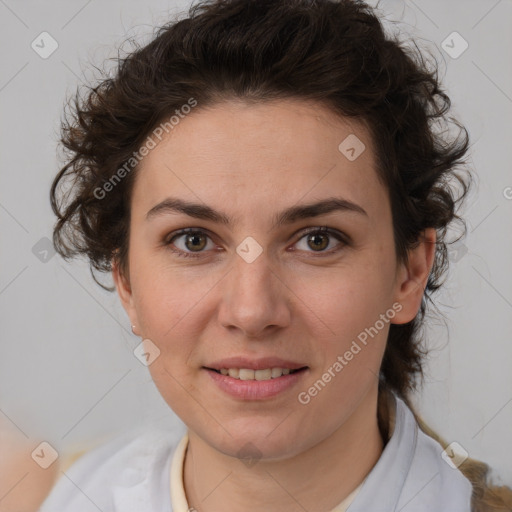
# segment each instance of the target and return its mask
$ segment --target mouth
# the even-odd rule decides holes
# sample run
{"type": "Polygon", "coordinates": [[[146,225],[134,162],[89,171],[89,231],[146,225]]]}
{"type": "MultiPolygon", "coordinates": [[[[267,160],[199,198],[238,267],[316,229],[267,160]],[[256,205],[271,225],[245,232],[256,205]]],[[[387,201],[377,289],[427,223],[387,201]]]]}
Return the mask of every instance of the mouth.
{"type": "Polygon", "coordinates": [[[252,380],[261,381],[281,378],[285,375],[291,375],[305,370],[309,367],[305,366],[299,368],[282,368],[278,367],[272,368],[265,368],[261,370],[254,370],[250,368],[222,368],[218,370],[215,368],[208,368],[207,366],[203,366],[204,370],[209,370],[213,372],[239,380],[243,380],[247,381],[252,380]]]}
{"type": "Polygon", "coordinates": [[[226,367],[222,364],[220,368],[202,367],[214,385],[223,395],[243,402],[269,400],[281,396],[286,396],[295,387],[304,381],[305,376],[309,370],[309,366],[300,366],[293,368],[287,368],[282,366],[262,367],[258,369],[239,367],[226,367]]]}
{"type": "Polygon", "coordinates": [[[292,375],[307,370],[307,365],[299,368],[290,368],[276,367],[260,369],[242,368],[221,368],[219,369],[207,367],[202,367],[205,369],[216,373],[220,375],[231,377],[231,378],[243,381],[267,381],[280,378],[287,375],[292,375]]]}

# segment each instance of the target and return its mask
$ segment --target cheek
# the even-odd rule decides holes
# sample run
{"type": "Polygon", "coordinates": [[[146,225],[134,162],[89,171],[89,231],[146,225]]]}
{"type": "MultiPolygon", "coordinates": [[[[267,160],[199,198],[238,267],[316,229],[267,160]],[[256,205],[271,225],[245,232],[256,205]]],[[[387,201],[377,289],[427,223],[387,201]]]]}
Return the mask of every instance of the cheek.
{"type": "Polygon", "coordinates": [[[373,325],[391,305],[393,288],[390,267],[383,259],[365,257],[358,261],[354,258],[348,264],[333,268],[313,271],[301,276],[300,280],[294,279],[293,290],[302,301],[304,313],[318,324],[318,328],[328,337],[344,342],[357,336],[362,330],[373,325]]]}
{"type": "MultiPolygon", "coordinates": [[[[359,391],[376,380],[385,348],[391,321],[394,317],[395,311],[392,307],[392,258],[385,259],[382,252],[368,251],[366,255],[358,260],[350,260],[352,264],[301,278],[299,294],[308,305],[302,309],[303,318],[311,318],[308,331],[319,334],[314,337],[319,366],[318,373],[315,378],[321,378],[326,371],[325,380],[330,381],[326,386],[330,391],[322,393],[327,404],[329,393],[335,395],[334,400],[343,402],[357,396],[359,391]]],[[[320,398],[318,405],[324,400],[320,398]]]]}
{"type": "MultiPolygon", "coordinates": [[[[380,367],[389,331],[390,321],[394,316],[394,311],[390,306],[390,297],[387,291],[387,283],[380,278],[378,273],[366,272],[359,273],[353,270],[349,272],[336,272],[323,282],[315,280],[321,293],[311,296],[308,305],[329,329],[322,327],[322,336],[314,336],[315,350],[318,355],[318,365],[302,392],[303,396],[304,412],[313,425],[318,415],[336,405],[337,413],[332,415],[325,426],[326,429],[345,420],[355,408],[368,390],[377,384],[380,367]]],[[[315,334],[310,324],[310,331],[315,334]]]]}
{"type": "Polygon", "coordinates": [[[138,318],[143,332],[146,337],[162,340],[172,336],[175,332],[183,329],[186,324],[188,329],[192,327],[187,324],[188,317],[193,317],[197,306],[205,293],[216,284],[211,274],[207,275],[203,272],[200,276],[194,269],[187,269],[183,266],[172,266],[167,264],[165,255],[160,254],[156,256],[149,251],[138,251],[134,250],[132,255],[131,264],[134,271],[131,278],[133,295],[138,318]]]}

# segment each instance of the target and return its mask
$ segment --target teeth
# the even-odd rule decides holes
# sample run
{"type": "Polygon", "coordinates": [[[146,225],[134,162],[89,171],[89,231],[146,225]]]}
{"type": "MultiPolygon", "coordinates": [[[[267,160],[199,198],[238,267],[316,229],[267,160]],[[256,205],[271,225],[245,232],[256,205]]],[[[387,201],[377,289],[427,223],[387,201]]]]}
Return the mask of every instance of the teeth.
{"type": "Polygon", "coordinates": [[[254,371],[254,379],[258,381],[267,380],[271,379],[272,374],[272,370],[270,369],[266,369],[262,370],[258,370],[254,371]]]}
{"type": "Polygon", "coordinates": [[[240,369],[239,372],[239,379],[242,380],[254,380],[255,378],[255,371],[251,369],[240,369]]]}
{"type": "Polygon", "coordinates": [[[274,378],[280,377],[282,374],[283,369],[279,368],[272,368],[271,373],[271,377],[274,378]]]}
{"type": "Polygon", "coordinates": [[[255,380],[259,381],[268,380],[290,374],[290,368],[277,368],[269,368],[260,370],[244,369],[233,368],[227,369],[223,368],[219,370],[222,375],[229,375],[230,377],[242,380],[255,380]]]}

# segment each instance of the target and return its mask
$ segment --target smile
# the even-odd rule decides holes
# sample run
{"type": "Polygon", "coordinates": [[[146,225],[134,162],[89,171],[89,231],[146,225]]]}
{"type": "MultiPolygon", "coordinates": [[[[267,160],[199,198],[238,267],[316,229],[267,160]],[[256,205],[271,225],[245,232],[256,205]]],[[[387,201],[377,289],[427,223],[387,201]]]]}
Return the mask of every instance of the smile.
{"type": "Polygon", "coordinates": [[[259,400],[268,399],[276,396],[282,394],[297,384],[308,370],[308,366],[297,369],[288,369],[276,367],[257,370],[243,368],[217,369],[202,367],[220,390],[231,397],[243,400],[259,400]]]}
{"type": "Polygon", "coordinates": [[[303,368],[297,369],[281,368],[277,367],[275,368],[270,368],[258,370],[243,368],[223,368],[219,370],[211,369],[214,371],[226,376],[228,375],[233,378],[246,381],[251,380],[263,381],[278,378],[283,375],[287,375],[301,370],[303,368]]]}

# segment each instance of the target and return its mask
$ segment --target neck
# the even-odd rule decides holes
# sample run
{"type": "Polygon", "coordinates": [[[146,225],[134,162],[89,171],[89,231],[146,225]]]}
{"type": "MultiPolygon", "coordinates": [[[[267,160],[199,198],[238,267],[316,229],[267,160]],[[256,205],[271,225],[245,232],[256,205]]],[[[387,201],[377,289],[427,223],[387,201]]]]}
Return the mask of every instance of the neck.
{"type": "Polygon", "coordinates": [[[269,460],[261,459],[253,466],[248,467],[235,458],[225,455],[206,443],[193,432],[189,430],[189,442],[184,465],[184,487],[190,509],[200,512],[237,512],[251,510],[256,512],[299,511],[308,510],[329,511],[345,499],[364,479],[379,459],[385,443],[379,428],[377,410],[377,391],[365,397],[347,421],[328,437],[308,450],[292,458],[283,460],[269,460]]]}

